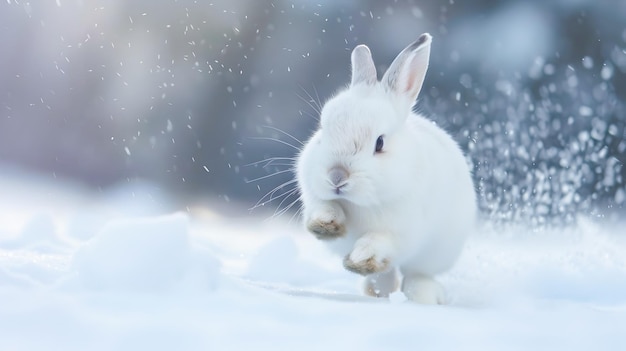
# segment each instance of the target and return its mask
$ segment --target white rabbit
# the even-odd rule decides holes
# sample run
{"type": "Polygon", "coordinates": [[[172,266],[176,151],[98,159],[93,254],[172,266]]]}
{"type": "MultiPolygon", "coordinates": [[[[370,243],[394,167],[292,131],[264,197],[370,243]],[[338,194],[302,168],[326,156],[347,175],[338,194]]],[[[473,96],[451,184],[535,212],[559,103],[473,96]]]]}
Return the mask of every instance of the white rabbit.
{"type": "Polygon", "coordinates": [[[307,229],[344,257],[343,265],[346,269],[366,276],[365,293],[374,296],[387,296],[398,288],[397,269],[403,275],[402,290],[409,300],[427,304],[445,304],[445,292],[433,276],[450,268],[461,252],[465,239],[474,227],[476,212],[475,193],[469,168],[459,147],[449,135],[429,120],[411,111],[423,83],[429,62],[431,38],[430,34],[423,34],[399,54],[379,82],[370,51],[366,45],[358,45],[351,54],[352,74],[350,86],[329,100],[322,109],[319,128],[309,140],[298,157],[296,167],[297,179],[303,205],[303,219],[307,229]]]}

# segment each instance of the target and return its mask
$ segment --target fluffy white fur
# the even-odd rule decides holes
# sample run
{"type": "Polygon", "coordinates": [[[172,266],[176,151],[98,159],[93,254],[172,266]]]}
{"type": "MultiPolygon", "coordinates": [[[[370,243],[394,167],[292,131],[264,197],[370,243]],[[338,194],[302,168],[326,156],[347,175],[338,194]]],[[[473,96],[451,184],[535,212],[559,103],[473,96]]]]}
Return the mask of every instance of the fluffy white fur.
{"type": "Polygon", "coordinates": [[[430,35],[424,33],[419,39],[401,52],[379,82],[369,49],[363,45],[357,46],[352,53],[352,81],[350,86],[328,101],[322,109],[320,127],[306,144],[297,161],[297,178],[303,204],[303,217],[306,228],[343,256],[346,269],[367,276],[365,290],[369,295],[386,296],[398,287],[397,270],[403,275],[402,290],[410,300],[428,304],[445,303],[444,289],[432,277],[450,268],[460,253],[466,237],[473,230],[476,210],[474,189],[469,170],[460,148],[450,136],[431,121],[411,111],[427,71],[431,39],[430,35]],[[380,135],[384,143],[381,152],[374,152],[380,135]]]}

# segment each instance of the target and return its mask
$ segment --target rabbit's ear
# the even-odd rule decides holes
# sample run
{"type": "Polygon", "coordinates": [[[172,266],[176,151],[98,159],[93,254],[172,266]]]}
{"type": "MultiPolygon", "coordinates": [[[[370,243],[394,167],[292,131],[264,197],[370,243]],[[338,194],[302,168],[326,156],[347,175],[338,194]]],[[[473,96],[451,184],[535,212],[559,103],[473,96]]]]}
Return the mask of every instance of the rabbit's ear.
{"type": "Polygon", "coordinates": [[[351,79],[351,85],[362,84],[372,85],[376,83],[377,79],[376,69],[369,48],[365,45],[359,45],[352,50],[351,59],[352,68],[351,79]]]}
{"type": "Polygon", "coordinates": [[[387,90],[408,99],[412,105],[421,89],[427,70],[429,63],[431,40],[431,36],[427,33],[420,36],[417,40],[403,50],[394,60],[382,78],[382,82],[387,90]]]}

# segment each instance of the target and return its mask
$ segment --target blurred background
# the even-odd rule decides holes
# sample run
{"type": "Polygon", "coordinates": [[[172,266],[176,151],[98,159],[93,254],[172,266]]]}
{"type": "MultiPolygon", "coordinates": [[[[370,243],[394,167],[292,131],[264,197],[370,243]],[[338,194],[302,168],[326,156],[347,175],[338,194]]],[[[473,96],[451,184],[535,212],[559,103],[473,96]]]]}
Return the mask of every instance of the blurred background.
{"type": "Polygon", "coordinates": [[[251,209],[264,216],[287,208],[298,195],[286,196],[293,185],[279,186],[292,179],[288,159],[296,154],[299,140],[305,140],[316,127],[319,105],[348,83],[350,49],[363,42],[371,47],[380,75],[399,51],[425,31],[433,34],[431,65],[416,109],[446,128],[462,146],[472,164],[482,216],[495,221],[519,221],[535,224],[572,222],[578,213],[599,218],[618,218],[626,214],[626,104],[626,1],[561,0],[393,1],[322,0],[318,1],[192,0],[92,0],[21,1],[5,0],[0,6],[0,169],[7,173],[15,169],[38,173],[44,178],[69,180],[101,192],[140,179],[177,198],[177,205],[206,204],[230,214],[245,215],[251,209]],[[263,196],[278,187],[273,196],[263,196]]]}

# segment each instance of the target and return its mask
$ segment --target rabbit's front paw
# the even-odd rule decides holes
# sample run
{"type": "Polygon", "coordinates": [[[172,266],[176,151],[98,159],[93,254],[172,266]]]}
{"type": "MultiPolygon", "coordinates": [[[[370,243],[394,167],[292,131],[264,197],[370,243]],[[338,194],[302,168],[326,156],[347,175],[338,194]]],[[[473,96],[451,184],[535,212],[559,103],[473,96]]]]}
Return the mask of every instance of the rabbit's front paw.
{"type": "Polygon", "coordinates": [[[335,206],[333,207],[328,207],[314,213],[306,223],[307,230],[314,234],[319,240],[325,240],[337,238],[342,236],[346,233],[345,223],[345,216],[342,210],[335,206]]]}
{"type": "Polygon", "coordinates": [[[375,240],[366,240],[369,238],[362,238],[356,243],[352,252],[344,258],[343,263],[344,267],[349,271],[363,275],[367,275],[384,272],[388,271],[391,267],[389,260],[377,249],[375,240]]]}
{"type": "Polygon", "coordinates": [[[342,223],[340,223],[333,219],[327,221],[323,219],[318,218],[312,220],[308,222],[307,227],[308,230],[315,235],[318,239],[322,240],[333,239],[342,236],[345,232],[345,225],[342,223]]]}
{"type": "Polygon", "coordinates": [[[351,272],[363,275],[368,275],[376,273],[383,272],[387,271],[390,267],[388,259],[379,259],[375,256],[371,256],[363,260],[357,261],[353,260],[350,255],[347,255],[343,261],[344,268],[351,272]]]}

